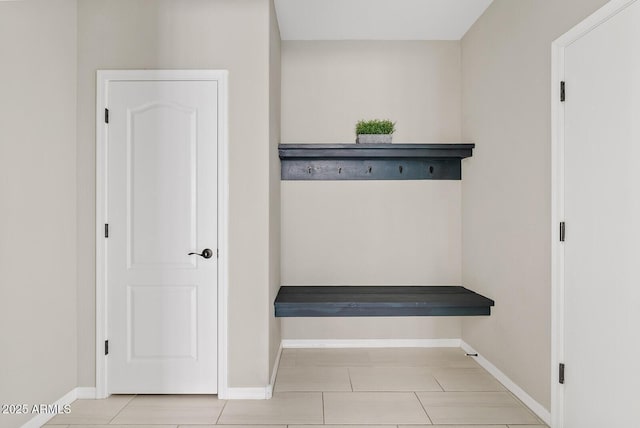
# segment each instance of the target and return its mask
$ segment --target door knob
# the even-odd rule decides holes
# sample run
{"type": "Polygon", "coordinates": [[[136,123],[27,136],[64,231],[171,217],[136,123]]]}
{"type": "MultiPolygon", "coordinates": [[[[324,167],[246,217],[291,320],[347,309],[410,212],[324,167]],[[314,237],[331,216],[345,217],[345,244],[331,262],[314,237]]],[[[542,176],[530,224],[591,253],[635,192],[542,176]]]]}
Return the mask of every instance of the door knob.
{"type": "Polygon", "coordinates": [[[207,248],[202,251],[202,253],[198,253],[194,252],[188,253],[188,255],[197,255],[207,259],[211,258],[213,256],[213,252],[212,250],[207,248]]]}

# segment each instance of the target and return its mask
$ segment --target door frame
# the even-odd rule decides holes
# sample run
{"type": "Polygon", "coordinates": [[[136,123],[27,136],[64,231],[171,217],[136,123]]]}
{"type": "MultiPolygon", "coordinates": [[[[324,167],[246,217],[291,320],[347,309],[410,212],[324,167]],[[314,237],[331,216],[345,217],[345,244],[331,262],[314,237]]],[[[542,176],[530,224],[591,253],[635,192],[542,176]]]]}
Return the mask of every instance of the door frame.
{"type": "Polygon", "coordinates": [[[217,222],[218,234],[217,247],[219,251],[217,276],[218,314],[217,324],[218,336],[217,350],[218,356],[218,397],[225,398],[228,394],[228,360],[227,356],[228,344],[228,266],[229,178],[228,103],[228,70],[97,70],[96,119],[96,251],[96,282],[96,347],[96,399],[108,397],[107,361],[104,352],[104,344],[107,339],[107,271],[106,248],[107,242],[104,236],[104,224],[108,223],[107,212],[107,170],[107,153],[108,127],[105,122],[105,109],[108,105],[108,92],[110,83],[117,81],[216,81],[218,85],[218,149],[217,192],[218,214],[217,222]]]}
{"type": "MultiPolygon", "coordinates": [[[[565,352],[564,345],[565,341],[564,332],[565,285],[564,278],[564,248],[559,239],[559,223],[565,220],[564,155],[565,106],[560,100],[560,85],[565,79],[565,48],[635,2],[637,0],[612,0],[553,42],[551,48],[551,146],[551,289],[551,428],[564,428],[564,388],[558,381],[560,363],[564,362],[565,352]]],[[[570,82],[567,82],[567,96],[570,97],[570,82]]]]}

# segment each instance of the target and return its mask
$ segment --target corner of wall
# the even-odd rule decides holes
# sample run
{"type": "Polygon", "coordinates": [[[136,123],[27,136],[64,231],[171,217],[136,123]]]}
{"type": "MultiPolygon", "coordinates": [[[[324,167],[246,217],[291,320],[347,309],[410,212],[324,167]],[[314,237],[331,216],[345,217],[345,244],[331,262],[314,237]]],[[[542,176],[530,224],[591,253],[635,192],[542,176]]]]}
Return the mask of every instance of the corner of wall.
{"type": "Polygon", "coordinates": [[[281,241],[280,237],[281,231],[281,220],[280,163],[278,155],[278,146],[281,136],[280,128],[281,112],[281,39],[274,1],[269,0],[269,260],[269,289],[267,305],[268,305],[269,335],[268,365],[271,384],[273,384],[281,349],[281,324],[279,319],[275,318],[273,304],[281,283],[281,241]]]}

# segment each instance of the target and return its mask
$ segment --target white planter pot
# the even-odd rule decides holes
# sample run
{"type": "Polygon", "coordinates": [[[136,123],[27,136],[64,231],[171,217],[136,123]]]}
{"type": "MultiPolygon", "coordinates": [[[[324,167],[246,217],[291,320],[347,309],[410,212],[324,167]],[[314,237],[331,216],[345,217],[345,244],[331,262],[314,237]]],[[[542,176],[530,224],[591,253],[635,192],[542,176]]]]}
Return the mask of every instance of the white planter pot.
{"type": "Polygon", "coordinates": [[[356,143],[361,144],[388,144],[392,143],[392,134],[358,134],[356,141],[356,143]]]}

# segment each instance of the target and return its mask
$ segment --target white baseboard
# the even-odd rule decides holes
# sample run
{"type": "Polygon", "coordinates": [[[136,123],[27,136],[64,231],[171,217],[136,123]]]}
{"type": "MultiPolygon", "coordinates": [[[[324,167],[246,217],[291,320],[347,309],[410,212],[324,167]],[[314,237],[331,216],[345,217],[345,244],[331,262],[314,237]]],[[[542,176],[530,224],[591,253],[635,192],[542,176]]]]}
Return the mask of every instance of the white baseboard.
{"type": "Polygon", "coordinates": [[[227,388],[226,392],[223,397],[219,397],[226,400],[240,399],[255,400],[261,400],[270,399],[272,396],[272,385],[268,385],[264,387],[248,387],[244,388],[240,387],[231,387],[227,388]]]}
{"type": "Polygon", "coordinates": [[[228,400],[239,399],[246,399],[263,400],[272,398],[273,392],[273,384],[274,386],[282,353],[283,347],[281,343],[277,353],[271,373],[270,384],[264,387],[235,388],[231,387],[226,390],[224,394],[219,396],[222,399],[228,400]]]}
{"type": "Polygon", "coordinates": [[[76,395],[76,399],[96,399],[96,388],[94,387],[77,387],[76,390],[77,394],[76,395]]]}
{"type": "Polygon", "coordinates": [[[404,347],[408,348],[451,347],[461,347],[461,339],[360,339],[338,340],[316,339],[318,340],[287,339],[282,341],[282,348],[397,348],[404,347]]]}
{"type": "Polygon", "coordinates": [[[271,387],[275,386],[275,383],[279,366],[282,354],[283,349],[283,345],[281,341],[274,363],[271,374],[270,385],[271,387]]]}
{"type": "Polygon", "coordinates": [[[272,383],[265,388],[265,399],[271,399],[273,395],[273,392],[274,384],[272,383]]]}
{"type": "MultiPolygon", "coordinates": [[[[53,418],[57,413],[39,413],[27,422],[21,426],[24,428],[39,428],[53,418]]],[[[79,390],[89,389],[91,388],[75,388],[69,392],[59,399],[53,403],[50,403],[54,406],[58,406],[59,409],[66,405],[69,405],[79,398],[78,396],[79,390]]],[[[95,388],[92,388],[94,391],[93,395],[95,396],[95,388]]]]}
{"type": "Polygon", "coordinates": [[[551,413],[522,389],[506,375],[490,362],[482,356],[468,344],[461,340],[461,347],[466,353],[478,354],[478,356],[474,358],[481,366],[491,374],[541,419],[548,425],[551,426],[551,413]]]}

